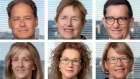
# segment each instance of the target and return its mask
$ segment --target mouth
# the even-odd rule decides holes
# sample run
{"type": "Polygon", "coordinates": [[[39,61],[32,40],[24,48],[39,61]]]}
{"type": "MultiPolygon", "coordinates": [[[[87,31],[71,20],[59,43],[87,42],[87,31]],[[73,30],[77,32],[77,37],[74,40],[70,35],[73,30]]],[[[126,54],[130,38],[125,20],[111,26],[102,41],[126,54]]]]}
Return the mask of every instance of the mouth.
{"type": "Polygon", "coordinates": [[[116,72],[124,72],[125,69],[123,68],[121,69],[115,69],[116,72]]]}
{"type": "Polygon", "coordinates": [[[67,32],[73,32],[75,30],[73,29],[64,28],[64,31],[67,32]]]}
{"type": "Polygon", "coordinates": [[[24,29],[20,29],[19,32],[27,32],[29,30],[24,29]]]}
{"type": "Polygon", "coordinates": [[[75,72],[72,70],[65,70],[70,73],[75,72]]]}
{"type": "Polygon", "coordinates": [[[117,34],[121,32],[123,30],[119,29],[116,29],[114,30],[115,29],[111,30],[113,33],[117,33],[117,34]]]}
{"type": "Polygon", "coordinates": [[[17,72],[22,73],[26,70],[20,69],[18,69],[17,72]]]}

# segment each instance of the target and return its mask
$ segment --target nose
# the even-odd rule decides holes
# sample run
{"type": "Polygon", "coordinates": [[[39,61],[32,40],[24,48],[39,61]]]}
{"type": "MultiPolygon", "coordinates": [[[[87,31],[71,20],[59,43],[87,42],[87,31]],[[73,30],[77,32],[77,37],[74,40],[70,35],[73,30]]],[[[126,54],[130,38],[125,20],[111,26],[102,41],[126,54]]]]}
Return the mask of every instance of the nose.
{"type": "Polygon", "coordinates": [[[119,25],[117,20],[115,20],[113,26],[115,28],[119,28],[119,25]]]}
{"type": "Polygon", "coordinates": [[[69,27],[71,26],[71,19],[67,19],[66,25],[69,27]]]}
{"type": "Polygon", "coordinates": [[[121,59],[118,59],[118,60],[116,64],[118,66],[122,66],[123,62],[122,63],[121,59]]]}
{"type": "Polygon", "coordinates": [[[25,22],[24,19],[20,19],[20,26],[23,27],[25,26],[25,22]]]}
{"type": "Polygon", "coordinates": [[[23,62],[22,61],[18,61],[18,65],[19,67],[23,67],[23,62]]]}
{"type": "Polygon", "coordinates": [[[72,61],[69,61],[68,66],[71,67],[72,67],[73,63],[72,65],[72,61]]]}

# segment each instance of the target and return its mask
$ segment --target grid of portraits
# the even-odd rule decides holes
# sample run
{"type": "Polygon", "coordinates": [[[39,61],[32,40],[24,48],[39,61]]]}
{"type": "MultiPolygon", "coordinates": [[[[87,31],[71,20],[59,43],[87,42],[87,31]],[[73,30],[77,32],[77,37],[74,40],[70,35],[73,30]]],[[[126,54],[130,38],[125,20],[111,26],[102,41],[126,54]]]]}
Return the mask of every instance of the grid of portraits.
{"type": "Polygon", "coordinates": [[[140,21],[139,8],[140,0],[0,0],[0,52],[0,79],[140,79],[140,53],[139,55],[140,49],[140,21]]]}

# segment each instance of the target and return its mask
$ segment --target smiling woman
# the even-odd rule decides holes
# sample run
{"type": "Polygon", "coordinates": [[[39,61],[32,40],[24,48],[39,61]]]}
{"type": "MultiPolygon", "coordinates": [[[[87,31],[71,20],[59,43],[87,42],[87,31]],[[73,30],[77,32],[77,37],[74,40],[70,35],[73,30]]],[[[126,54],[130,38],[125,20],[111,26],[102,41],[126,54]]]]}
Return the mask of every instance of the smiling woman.
{"type": "Polygon", "coordinates": [[[51,75],[52,79],[88,79],[89,75],[91,75],[90,70],[91,72],[90,59],[91,61],[90,54],[91,52],[89,48],[84,43],[78,42],[62,42],[64,43],[60,43],[52,52],[52,55],[51,60],[52,58],[51,65],[51,75]]]}
{"type": "Polygon", "coordinates": [[[43,79],[43,75],[41,66],[40,57],[38,52],[34,45],[28,42],[27,43],[23,42],[16,42],[18,43],[14,43],[11,47],[5,59],[5,79],[43,79]]]}
{"type": "MultiPolygon", "coordinates": [[[[122,42],[111,42],[107,44],[103,53],[102,60],[102,68],[104,72],[104,73],[108,74],[109,79],[126,79],[127,74],[132,71],[132,67],[134,62],[134,58],[133,53],[131,49],[126,43],[122,42]]],[[[107,77],[106,79],[108,79],[107,77]]]]}

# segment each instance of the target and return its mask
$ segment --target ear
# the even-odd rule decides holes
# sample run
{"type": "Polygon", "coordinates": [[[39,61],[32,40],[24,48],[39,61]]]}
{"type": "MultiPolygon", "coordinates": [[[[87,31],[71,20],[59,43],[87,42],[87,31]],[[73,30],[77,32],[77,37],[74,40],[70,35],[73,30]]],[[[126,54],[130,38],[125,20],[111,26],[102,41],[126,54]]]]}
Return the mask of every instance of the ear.
{"type": "Polygon", "coordinates": [[[11,30],[12,27],[11,24],[12,26],[10,18],[8,18],[8,25],[11,30]]]}
{"type": "Polygon", "coordinates": [[[35,70],[35,66],[33,64],[32,70],[35,70]]]}
{"type": "Polygon", "coordinates": [[[58,22],[57,24],[58,19],[57,22],[55,18],[55,24],[58,29],[58,22]]]}
{"type": "Polygon", "coordinates": [[[108,70],[108,65],[107,61],[104,60],[104,65],[106,70],[108,70]]]}
{"type": "Polygon", "coordinates": [[[105,28],[106,26],[106,21],[104,16],[102,19],[102,21],[104,25],[105,28]]]}
{"type": "Polygon", "coordinates": [[[38,17],[36,17],[35,20],[35,27],[39,26],[38,25],[38,17]]]}
{"type": "Polygon", "coordinates": [[[87,20],[85,20],[82,26],[81,31],[83,29],[87,22],[87,20]]]}
{"type": "Polygon", "coordinates": [[[129,21],[130,25],[129,24],[130,28],[133,27],[134,22],[134,18],[133,17],[129,19],[131,20],[129,21]]]}
{"type": "Polygon", "coordinates": [[[61,66],[59,62],[59,71],[61,71],[61,66]]]}
{"type": "Polygon", "coordinates": [[[81,64],[78,71],[80,72],[81,68],[82,70],[82,66],[81,64]]]}

